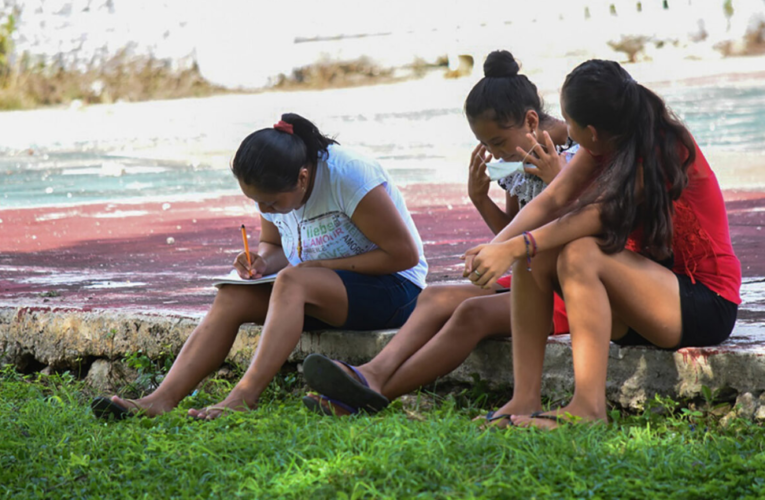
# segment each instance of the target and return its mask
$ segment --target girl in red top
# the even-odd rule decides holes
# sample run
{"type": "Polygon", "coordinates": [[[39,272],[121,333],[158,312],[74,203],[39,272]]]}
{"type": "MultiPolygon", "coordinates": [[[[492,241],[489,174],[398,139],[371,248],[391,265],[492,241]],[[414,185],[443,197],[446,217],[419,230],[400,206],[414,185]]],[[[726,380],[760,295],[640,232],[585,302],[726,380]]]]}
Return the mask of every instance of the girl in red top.
{"type": "MultiPolygon", "coordinates": [[[[727,339],[733,329],[740,299],[741,270],[731,245],[726,213],[718,181],[689,132],[668,110],[660,97],[634,81],[616,62],[593,60],[581,64],[567,76],[560,98],[570,136],[583,147],[541,195],[535,198],[491,243],[471,249],[466,255],[466,273],[475,284],[488,287],[511,266],[513,270],[512,309],[514,397],[494,414],[494,425],[553,427],[574,417],[586,421],[606,421],[606,374],[610,339],[622,345],[648,344],[667,349],[715,345],[727,339]],[[550,412],[541,412],[541,376],[554,290],[560,290],[566,301],[571,332],[575,380],[575,394],[567,406],[550,412]],[[555,221],[548,214],[566,213],[555,221]]],[[[537,148],[538,158],[529,160],[543,165],[558,159],[537,148]]]]}

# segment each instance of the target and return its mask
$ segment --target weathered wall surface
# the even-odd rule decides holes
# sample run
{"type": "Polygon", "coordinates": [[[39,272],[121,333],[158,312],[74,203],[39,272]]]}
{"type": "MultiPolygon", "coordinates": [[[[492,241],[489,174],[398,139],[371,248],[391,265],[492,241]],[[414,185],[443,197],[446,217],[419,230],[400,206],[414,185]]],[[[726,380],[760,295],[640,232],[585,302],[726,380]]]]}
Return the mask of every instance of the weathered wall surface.
{"type": "MultiPolygon", "coordinates": [[[[139,351],[153,359],[176,354],[198,321],[191,318],[143,315],[109,312],[83,312],[76,309],[0,308],[0,362],[15,364],[23,369],[25,365],[46,366],[59,370],[83,367],[89,371],[88,379],[92,384],[105,387],[104,379],[110,375],[109,363],[118,363],[126,354],[139,351]]],[[[731,340],[718,347],[685,349],[675,352],[644,348],[611,346],[608,376],[607,397],[612,404],[635,409],[656,394],[678,398],[701,398],[703,388],[735,395],[750,417],[759,411],[765,419],[765,408],[758,397],[765,394],[765,332],[757,325],[739,324],[731,340]]],[[[305,333],[287,362],[300,363],[310,353],[316,352],[357,364],[367,361],[379,352],[394,335],[396,331],[357,332],[342,331],[305,333]]],[[[476,375],[493,387],[512,386],[512,343],[508,340],[489,340],[479,345],[462,366],[444,379],[448,382],[472,383],[476,375]]],[[[551,398],[564,399],[573,392],[573,372],[570,339],[565,337],[549,339],[546,356],[542,393],[551,398]]],[[[228,359],[240,365],[248,364],[256,348],[260,329],[252,325],[242,328],[228,359]]]]}

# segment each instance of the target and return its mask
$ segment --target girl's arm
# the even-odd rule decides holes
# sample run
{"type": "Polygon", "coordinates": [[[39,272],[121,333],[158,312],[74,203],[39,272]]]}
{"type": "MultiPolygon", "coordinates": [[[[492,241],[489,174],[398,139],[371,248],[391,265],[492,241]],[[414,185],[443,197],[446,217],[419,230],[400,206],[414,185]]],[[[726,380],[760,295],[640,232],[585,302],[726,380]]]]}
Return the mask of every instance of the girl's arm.
{"type": "MultiPolygon", "coordinates": [[[[501,242],[487,244],[472,248],[465,253],[472,266],[465,269],[464,275],[471,278],[474,284],[484,287],[489,287],[510,268],[516,260],[525,260],[527,256],[526,243],[522,234],[501,242]]],[[[537,246],[536,253],[558,248],[574,240],[589,236],[595,236],[601,233],[602,229],[599,205],[593,204],[576,213],[567,214],[533,231],[529,231],[537,246]]]]}
{"type": "MultiPolygon", "coordinates": [[[[526,231],[537,228],[559,217],[561,211],[583,191],[597,167],[597,162],[584,148],[580,148],[574,156],[547,187],[544,191],[528,203],[506,227],[495,236],[491,243],[506,241],[526,231]]],[[[552,169],[559,164],[559,159],[549,134],[545,131],[544,136],[548,153],[538,143],[534,149],[539,157],[528,156],[526,161],[533,164],[540,169],[552,169]]]]}
{"type": "Polygon", "coordinates": [[[511,195],[506,192],[505,200],[506,210],[502,211],[487,195],[486,201],[478,202],[471,200],[477,209],[489,228],[495,235],[508,225],[519,212],[520,209],[517,197],[511,195]]]}
{"type": "Polygon", "coordinates": [[[258,249],[257,253],[250,253],[250,260],[253,266],[249,267],[247,257],[244,252],[240,253],[234,262],[234,266],[242,278],[258,278],[262,276],[275,273],[288,266],[289,264],[281,245],[281,238],[276,226],[261,216],[260,218],[261,228],[258,249]],[[250,270],[253,272],[250,277],[250,270]]]}
{"type": "Polygon", "coordinates": [[[518,211],[517,199],[506,194],[506,211],[502,211],[489,196],[491,181],[487,173],[486,161],[491,159],[484,146],[480,144],[472,151],[468,181],[468,193],[471,201],[476,208],[487,225],[495,235],[507,225],[518,211]]]}
{"type": "Polygon", "coordinates": [[[381,275],[394,273],[414,267],[419,261],[418,247],[390,197],[382,185],[378,185],[366,194],[358,204],[351,219],[366,237],[378,247],[366,253],[344,258],[308,261],[301,263],[298,267],[322,267],[338,270],[347,270],[369,275],[381,275]]]}
{"type": "Polygon", "coordinates": [[[492,199],[488,197],[481,199],[471,199],[474,205],[489,228],[495,235],[508,225],[518,212],[518,205],[517,198],[506,193],[506,211],[502,211],[492,199]]]}
{"type": "MultiPolygon", "coordinates": [[[[520,211],[520,204],[517,196],[512,195],[508,193],[505,193],[505,202],[506,208],[505,212],[508,218],[508,225],[515,217],[520,211]]],[[[496,235],[503,227],[496,231],[494,231],[496,235]]]]}
{"type": "Polygon", "coordinates": [[[273,274],[288,266],[289,262],[283,250],[281,243],[281,237],[277,227],[271,222],[261,216],[261,230],[258,248],[258,255],[265,261],[266,265],[264,274],[273,274]]]}

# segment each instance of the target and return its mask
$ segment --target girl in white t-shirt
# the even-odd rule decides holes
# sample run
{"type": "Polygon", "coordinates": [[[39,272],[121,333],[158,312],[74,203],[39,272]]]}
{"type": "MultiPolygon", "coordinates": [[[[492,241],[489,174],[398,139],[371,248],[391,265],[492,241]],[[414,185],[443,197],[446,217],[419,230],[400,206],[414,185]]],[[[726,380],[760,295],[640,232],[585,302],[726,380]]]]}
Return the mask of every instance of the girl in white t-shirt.
{"type": "Polygon", "coordinates": [[[427,267],[420,238],[401,195],[379,163],[344,148],[323,134],[308,120],[296,114],[285,114],[274,127],[260,130],[245,138],[233,159],[232,170],[242,190],[259,207],[261,232],[257,251],[250,254],[249,262],[244,252],[238,255],[233,265],[243,279],[278,273],[275,283],[252,286],[222,285],[208,314],[190,336],[165,379],[154,393],[139,400],[96,398],[92,405],[96,415],[123,418],[139,412],[152,417],[170,410],[204,378],[221,365],[229,351],[242,323],[254,322],[264,326],[251,366],[228,396],[218,404],[201,410],[190,409],[189,416],[211,420],[229,410],[242,411],[256,408],[259,396],[296,346],[303,330],[333,328],[365,330],[399,327],[407,320],[425,283],[427,267]]]}

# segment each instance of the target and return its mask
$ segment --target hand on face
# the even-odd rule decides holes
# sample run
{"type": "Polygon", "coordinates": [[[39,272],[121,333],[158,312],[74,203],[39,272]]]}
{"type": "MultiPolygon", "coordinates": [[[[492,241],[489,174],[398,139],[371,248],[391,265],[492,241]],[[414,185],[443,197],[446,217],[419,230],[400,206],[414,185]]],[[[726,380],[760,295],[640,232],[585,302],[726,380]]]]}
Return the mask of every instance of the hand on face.
{"type": "Polygon", "coordinates": [[[491,181],[487,173],[486,163],[492,160],[492,155],[488,153],[486,148],[481,143],[472,151],[469,169],[468,188],[468,193],[471,199],[475,201],[487,197],[490,187],[491,181]]]}
{"type": "MultiPolygon", "coordinates": [[[[536,141],[532,134],[527,134],[528,138],[536,143],[531,150],[536,155],[528,154],[524,161],[529,164],[524,167],[525,172],[531,174],[538,176],[545,184],[550,184],[558,174],[565,163],[565,159],[562,155],[558,155],[553,142],[547,131],[543,131],[543,137],[544,147],[536,141]]],[[[521,154],[527,154],[520,147],[516,149],[521,154]]]]}

